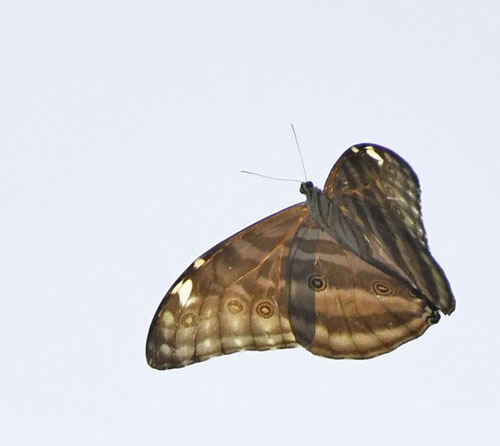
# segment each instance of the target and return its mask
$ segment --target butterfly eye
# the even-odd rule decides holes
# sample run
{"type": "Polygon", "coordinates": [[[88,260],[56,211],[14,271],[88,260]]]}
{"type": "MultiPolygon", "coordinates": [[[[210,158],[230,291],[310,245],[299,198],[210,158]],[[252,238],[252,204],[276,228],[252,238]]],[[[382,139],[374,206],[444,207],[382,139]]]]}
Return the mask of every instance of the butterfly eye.
{"type": "Polygon", "coordinates": [[[393,288],[386,282],[378,280],[373,282],[372,286],[373,290],[377,295],[388,296],[393,294],[394,292],[393,288]]]}
{"type": "Polygon", "coordinates": [[[327,288],[327,282],[326,280],[323,276],[317,275],[313,275],[309,277],[308,282],[309,287],[315,291],[321,291],[327,288]]]}
{"type": "Polygon", "coordinates": [[[306,194],[307,192],[312,190],[313,188],[314,187],[312,182],[310,181],[305,181],[307,182],[302,182],[300,186],[300,191],[302,194],[306,194]]]}

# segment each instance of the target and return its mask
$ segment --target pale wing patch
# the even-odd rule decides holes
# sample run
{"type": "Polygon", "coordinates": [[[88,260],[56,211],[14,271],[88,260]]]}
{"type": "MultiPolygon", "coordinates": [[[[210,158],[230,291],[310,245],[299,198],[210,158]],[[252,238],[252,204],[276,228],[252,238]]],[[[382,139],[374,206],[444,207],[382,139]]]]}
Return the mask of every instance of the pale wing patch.
{"type": "Polygon", "coordinates": [[[194,269],[199,269],[205,262],[205,260],[201,257],[194,261],[193,265],[194,269]]]}
{"type": "Polygon", "coordinates": [[[180,280],[174,287],[172,290],[171,294],[177,294],[182,286],[184,282],[184,280],[180,280]]]}
{"type": "Polygon", "coordinates": [[[169,326],[174,325],[175,321],[174,315],[169,311],[165,311],[161,317],[162,320],[165,326],[169,326]]]}
{"type": "Polygon", "coordinates": [[[193,287],[193,283],[191,279],[188,279],[180,283],[180,285],[178,285],[174,288],[174,292],[175,292],[177,287],[179,287],[178,292],[179,299],[183,308],[186,304],[189,298],[193,287]]]}
{"type": "Polygon", "coordinates": [[[377,153],[373,146],[367,146],[366,149],[366,153],[372,158],[376,160],[378,165],[381,166],[383,165],[384,161],[382,157],[377,153]]]}

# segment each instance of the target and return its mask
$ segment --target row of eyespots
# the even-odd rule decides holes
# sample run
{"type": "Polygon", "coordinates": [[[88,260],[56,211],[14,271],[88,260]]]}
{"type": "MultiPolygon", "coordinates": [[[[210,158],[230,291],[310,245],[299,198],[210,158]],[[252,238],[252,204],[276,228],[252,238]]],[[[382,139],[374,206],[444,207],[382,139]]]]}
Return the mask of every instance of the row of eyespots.
{"type": "MultiPolygon", "coordinates": [[[[266,319],[271,317],[274,313],[274,307],[272,303],[264,301],[259,303],[256,307],[256,311],[257,315],[261,317],[266,319]]],[[[181,323],[185,328],[189,328],[195,325],[197,318],[195,314],[189,312],[184,315],[181,319],[181,323]]],[[[239,313],[243,310],[243,306],[241,302],[233,299],[227,303],[227,308],[229,312],[235,315],[239,313]]]]}
{"type": "MultiPolygon", "coordinates": [[[[381,280],[377,280],[372,283],[372,288],[376,295],[389,296],[394,294],[394,290],[392,286],[388,283],[381,280]]],[[[313,275],[309,277],[308,282],[309,287],[315,291],[321,291],[327,288],[327,281],[325,277],[318,275],[313,275]]],[[[418,297],[416,293],[410,289],[408,289],[408,295],[414,298],[418,297]]]]}
{"type": "MultiPolygon", "coordinates": [[[[377,280],[372,283],[372,290],[378,295],[385,296],[389,296],[394,294],[394,290],[392,286],[388,283],[381,280],[377,280]]],[[[309,277],[308,282],[309,287],[315,291],[321,291],[327,288],[327,281],[325,277],[318,275],[313,275],[309,277]]],[[[413,290],[409,289],[407,291],[409,296],[413,298],[418,298],[418,296],[413,290]]]]}
{"type": "MultiPolygon", "coordinates": [[[[372,289],[374,293],[380,296],[389,296],[394,294],[394,288],[388,283],[381,280],[375,280],[372,284],[372,289]]],[[[258,316],[266,319],[271,317],[274,313],[274,307],[271,302],[263,301],[258,304],[255,310],[258,316]]],[[[309,277],[308,282],[310,288],[316,291],[320,291],[325,289],[327,285],[327,281],[323,276],[317,275],[313,275],[309,277]]],[[[227,310],[231,313],[235,315],[239,313],[243,310],[243,305],[240,301],[233,299],[227,303],[227,310]]],[[[197,320],[196,315],[190,312],[184,315],[180,321],[183,326],[187,328],[194,326],[197,320]]],[[[417,294],[412,290],[408,288],[408,295],[413,298],[418,298],[417,294]]]]}
{"type": "MultiPolygon", "coordinates": [[[[271,302],[263,301],[257,305],[255,310],[258,316],[266,319],[271,317],[274,313],[274,307],[271,302]]],[[[228,311],[233,314],[239,314],[243,309],[242,303],[237,300],[231,300],[227,305],[228,311]]]]}
{"type": "MultiPolygon", "coordinates": [[[[372,283],[372,288],[374,292],[378,295],[387,296],[393,295],[394,294],[394,290],[392,286],[388,283],[384,281],[380,280],[377,280],[372,283]]],[[[408,296],[412,298],[419,298],[418,294],[413,290],[410,288],[408,288],[407,291],[408,296]]]]}

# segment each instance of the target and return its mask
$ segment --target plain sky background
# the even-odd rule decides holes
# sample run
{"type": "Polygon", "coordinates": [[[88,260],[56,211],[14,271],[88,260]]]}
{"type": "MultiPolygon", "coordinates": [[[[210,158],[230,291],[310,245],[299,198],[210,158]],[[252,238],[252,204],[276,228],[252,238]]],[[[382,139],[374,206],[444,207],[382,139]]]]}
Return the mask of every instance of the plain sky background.
{"type": "Polygon", "coordinates": [[[0,196],[1,203],[0,442],[5,445],[312,444],[359,445],[497,445],[500,438],[500,321],[499,272],[500,2],[489,1],[5,1],[0,7],[0,196]],[[419,176],[422,188],[423,214],[432,253],[445,270],[457,300],[457,310],[419,338],[389,354],[367,361],[327,360],[300,349],[275,352],[244,352],[173,371],[157,372],[146,365],[144,350],[148,327],[162,296],[182,271],[202,252],[250,223],[302,199],[297,184],[271,181],[239,173],[243,169],[299,179],[303,177],[289,122],[295,123],[310,180],[322,187],[331,166],[350,144],[370,141],[392,148],[409,162],[419,176]]]}

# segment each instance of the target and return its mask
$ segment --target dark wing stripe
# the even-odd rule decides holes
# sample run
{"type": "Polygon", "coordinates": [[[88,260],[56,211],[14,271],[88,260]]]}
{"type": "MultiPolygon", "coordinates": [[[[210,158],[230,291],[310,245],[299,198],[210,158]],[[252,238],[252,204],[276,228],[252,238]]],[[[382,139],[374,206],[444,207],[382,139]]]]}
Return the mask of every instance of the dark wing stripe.
{"type": "MultiPolygon", "coordinates": [[[[335,209],[332,216],[333,218],[332,232],[334,232],[334,238],[345,241],[346,244],[355,252],[359,252],[361,256],[371,257],[372,250],[359,226],[353,221],[344,215],[339,209],[335,209]]],[[[355,205],[350,198],[348,198],[347,204],[350,207],[355,205]]]]}
{"type": "Polygon", "coordinates": [[[297,231],[290,249],[289,264],[287,276],[289,303],[288,307],[291,327],[298,343],[307,347],[314,339],[316,327],[315,298],[315,292],[308,285],[308,279],[315,271],[316,263],[310,260],[308,255],[304,256],[302,246],[304,241],[309,242],[314,237],[318,240],[318,232],[320,229],[316,227],[312,228],[307,225],[307,219],[297,231]]]}
{"type": "Polygon", "coordinates": [[[343,177],[344,175],[345,179],[343,179],[341,187],[344,188],[347,186],[352,189],[355,189],[359,187],[359,176],[357,172],[353,167],[352,163],[350,163],[347,159],[345,165],[346,169],[343,172],[343,177]]]}
{"type": "MultiPolygon", "coordinates": [[[[375,235],[389,250],[388,254],[394,258],[396,264],[402,269],[406,263],[402,256],[395,234],[391,230],[383,213],[377,207],[372,205],[368,202],[366,202],[365,208],[369,217],[366,223],[367,223],[375,235]]],[[[415,282],[415,276],[411,273],[410,278],[415,282]]]]}

